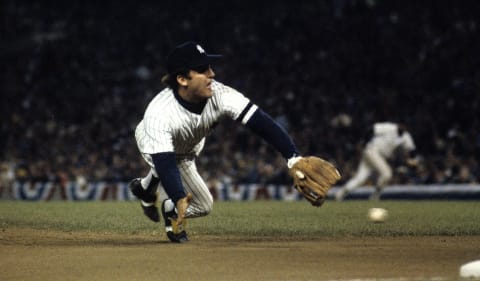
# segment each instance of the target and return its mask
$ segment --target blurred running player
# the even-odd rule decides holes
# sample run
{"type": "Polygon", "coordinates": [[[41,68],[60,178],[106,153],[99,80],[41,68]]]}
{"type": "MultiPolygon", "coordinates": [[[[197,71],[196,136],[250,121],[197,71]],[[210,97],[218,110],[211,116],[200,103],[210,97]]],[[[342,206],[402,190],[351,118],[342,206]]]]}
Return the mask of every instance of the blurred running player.
{"type": "Polygon", "coordinates": [[[369,177],[376,173],[377,177],[375,184],[375,191],[371,194],[370,199],[375,200],[380,199],[380,195],[383,188],[389,183],[392,178],[392,169],[388,161],[394,154],[399,149],[407,153],[406,162],[409,166],[413,166],[417,165],[418,159],[416,156],[416,148],[412,136],[406,129],[404,125],[388,122],[374,124],[367,134],[366,141],[358,168],[355,174],[335,195],[337,201],[342,201],[347,195],[351,191],[365,183],[369,177]]]}

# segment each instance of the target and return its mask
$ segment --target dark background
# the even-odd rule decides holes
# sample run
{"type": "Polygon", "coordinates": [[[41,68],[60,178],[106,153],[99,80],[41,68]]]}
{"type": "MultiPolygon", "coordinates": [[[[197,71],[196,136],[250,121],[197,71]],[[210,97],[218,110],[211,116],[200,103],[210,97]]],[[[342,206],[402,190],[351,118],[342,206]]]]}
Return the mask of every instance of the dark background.
{"type": "MultiPolygon", "coordinates": [[[[164,87],[159,80],[165,71],[165,57],[172,47],[186,40],[197,40],[208,52],[224,54],[224,59],[214,67],[216,79],[239,90],[280,122],[289,131],[304,155],[313,154],[333,160],[347,180],[357,166],[363,133],[375,121],[405,122],[411,132],[423,161],[418,169],[401,168],[396,170],[394,183],[478,183],[480,147],[479,113],[480,85],[479,4],[475,1],[368,1],[340,0],[318,1],[245,1],[231,3],[202,1],[7,1],[0,3],[1,39],[0,158],[4,172],[14,173],[17,180],[89,180],[126,181],[146,174],[147,168],[137,151],[133,131],[150,99],[164,87]]],[[[287,182],[284,160],[261,139],[231,120],[225,120],[207,140],[207,145],[197,164],[206,180],[245,182],[287,182]]]]}

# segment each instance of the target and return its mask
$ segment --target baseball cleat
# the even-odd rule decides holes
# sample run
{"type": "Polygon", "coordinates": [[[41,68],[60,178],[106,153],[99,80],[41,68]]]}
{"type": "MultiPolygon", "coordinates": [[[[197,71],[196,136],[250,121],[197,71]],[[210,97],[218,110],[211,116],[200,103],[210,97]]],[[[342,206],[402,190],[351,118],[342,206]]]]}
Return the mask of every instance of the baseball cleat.
{"type": "Polygon", "coordinates": [[[187,233],[184,231],[181,232],[176,234],[171,231],[167,231],[167,236],[171,242],[176,243],[184,243],[189,241],[187,233]]]}
{"type": "Polygon", "coordinates": [[[159,212],[157,206],[156,207],[155,203],[149,203],[142,201],[141,202],[141,206],[145,215],[146,216],[151,220],[154,222],[159,222],[160,220],[159,212]]]}
{"type": "Polygon", "coordinates": [[[143,212],[148,218],[154,222],[159,222],[160,218],[158,208],[156,205],[157,197],[156,193],[152,194],[148,192],[142,187],[140,178],[136,178],[131,181],[128,186],[131,191],[137,198],[141,200],[141,205],[143,212]]]}
{"type": "Polygon", "coordinates": [[[177,215],[175,208],[170,211],[165,211],[165,205],[168,199],[165,199],[162,203],[161,207],[162,213],[165,223],[165,227],[167,236],[171,242],[177,243],[181,243],[189,241],[188,236],[185,230],[186,222],[185,218],[180,226],[176,221],[177,215]]]}

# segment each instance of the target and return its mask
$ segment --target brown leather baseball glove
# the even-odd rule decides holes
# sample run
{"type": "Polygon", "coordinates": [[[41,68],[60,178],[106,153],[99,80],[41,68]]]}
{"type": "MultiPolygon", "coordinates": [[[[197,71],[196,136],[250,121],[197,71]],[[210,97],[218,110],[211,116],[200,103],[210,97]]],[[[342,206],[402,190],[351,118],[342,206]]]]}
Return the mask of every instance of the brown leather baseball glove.
{"type": "Polygon", "coordinates": [[[186,210],[192,199],[192,194],[188,193],[186,197],[183,198],[178,200],[176,205],[177,211],[177,217],[175,221],[172,221],[172,225],[174,229],[173,233],[177,233],[180,232],[184,229],[184,225],[186,221],[185,218],[186,210]]]}
{"type": "Polygon", "coordinates": [[[309,156],[307,157],[297,157],[291,163],[289,160],[289,173],[293,179],[295,188],[314,206],[319,207],[323,204],[326,198],[328,190],[342,177],[333,164],[321,158],[314,156],[309,156]]]}

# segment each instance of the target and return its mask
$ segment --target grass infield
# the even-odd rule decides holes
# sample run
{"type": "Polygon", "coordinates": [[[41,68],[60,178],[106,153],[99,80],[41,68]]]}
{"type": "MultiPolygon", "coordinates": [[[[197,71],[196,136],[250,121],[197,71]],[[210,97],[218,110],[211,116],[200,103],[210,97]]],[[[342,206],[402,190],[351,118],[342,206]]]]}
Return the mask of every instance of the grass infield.
{"type": "MultiPolygon", "coordinates": [[[[204,235],[258,236],[297,237],[380,236],[453,236],[480,235],[480,205],[478,201],[383,201],[375,202],[360,200],[340,202],[328,201],[320,208],[316,208],[303,201],[299,202],[264,201],[236,202],[215,202],[212,212],[209,216],[188,220],[188,228],[191,234],[204,235]],[[389,210],[389,217],[384,223],[372,223],[367,220],[367,210],[372,207],[381,207],[389,210]]],[[[66,231],[82,231],[100,233],[145,234],[154,233],[163,229],[162,224],[154,224],[144,217],[138,201],[128,202],[106,201],[71,202],[55,201],[44,202],[0,201],[0,225],[2,229],[17,227],[66,231]]]]}

